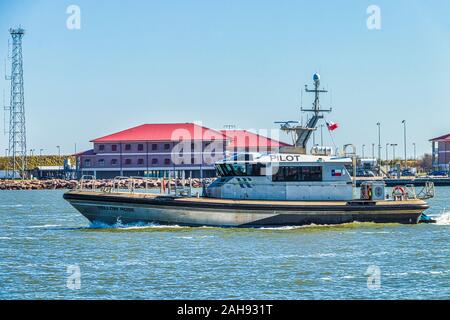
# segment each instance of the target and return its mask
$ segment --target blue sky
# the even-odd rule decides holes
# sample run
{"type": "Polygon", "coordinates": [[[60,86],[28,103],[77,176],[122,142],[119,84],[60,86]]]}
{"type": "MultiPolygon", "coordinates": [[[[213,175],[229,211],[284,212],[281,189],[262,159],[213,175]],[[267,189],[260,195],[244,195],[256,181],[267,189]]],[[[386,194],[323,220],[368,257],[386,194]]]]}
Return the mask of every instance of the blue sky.
{"type": "MultiPolygon", "coordinates": [[[[56,145],[60,145],[63,153],[73,152],[75,142],[79,150],[89,148],[91,139],[143,123],[201,121],[207,126],[220,129],[225,124],[234,124],[242,128],[267,129],[276,128],[273,121],[299,119],[300,91],[306,83],[310,84],[313,72],[320,72],[323,85],[332,90],[333,113],[327,119],[340,123],[340,128],[333,134],[336,144],[354,143],[359,148],[366,143],[366,155],[371,153],[371,143],[377,143],[377,121],[382,123],[383,158],[385,142],[398,143],[397,155],[403,154],[403,129],[401,121],[406,118],[408,126],[408,154],[412,154],[412,142],[416,142],[418,154],[430,151],[429,138],[450,132],[450,26],[448,1],[380,0],[366,1],[136,1],[98,1],[76,0],[69,1],[1,0],[0,5],[0,58],[7,55],[8,28],[21,24],[27,31],[23,46],[28,148],[44,149],[44,153],[57,153],[56,145]],[[81,30],[66,29],[66,8],[73,3],[81,8],[81,30]],[[368,30],[366,26],[367,8],[372,3],[381,8],[381,30],[368,30]]],[[[0,135],[0,150],[7,148],[7,135],[0,135]]],[[[0,80],[0,89],[9,90],[8,82],[0,80]]],[[[330,95],[321,102],[325,106],[330,105],[330,95]]],[[[311,102],[310,97],[304,96],[304,107],[311,102]]],[[[328,133],[324,138],[326,144],[331,144],[328,133]]]]}

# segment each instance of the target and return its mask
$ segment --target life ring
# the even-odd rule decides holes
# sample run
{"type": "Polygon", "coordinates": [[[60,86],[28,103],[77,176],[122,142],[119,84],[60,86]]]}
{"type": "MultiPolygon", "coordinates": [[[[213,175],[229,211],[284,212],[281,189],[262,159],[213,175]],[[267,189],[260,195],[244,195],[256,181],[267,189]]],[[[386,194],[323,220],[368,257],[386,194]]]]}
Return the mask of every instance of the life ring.
{"type": "Polygon", "coordinates": [[[395,186],[393,189],[392,194],[395,200],[396,199],[404,199],[407,195],[407,193],[404,187],[400,186],[395,186]]]}

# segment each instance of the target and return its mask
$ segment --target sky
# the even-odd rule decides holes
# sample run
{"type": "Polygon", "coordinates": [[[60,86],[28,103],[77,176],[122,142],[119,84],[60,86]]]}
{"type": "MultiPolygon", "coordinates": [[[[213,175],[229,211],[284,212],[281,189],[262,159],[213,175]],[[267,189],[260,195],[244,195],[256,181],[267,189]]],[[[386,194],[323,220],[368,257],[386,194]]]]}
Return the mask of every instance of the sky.
{"type": "MultiPolygon", "coordinates": [[[[200,121],[207,127],[219,129],[228,124],[256,130],[277,128],[275,121],[300,119],[300,106],[309,107],[313,97],[300,93],[306,83],[312,85],[312,73],[320,72],[323,86],[332,92],[322,98],[322,107],[333,106],[333,112],[326,117],[340,126],[333,134],[333,142],[328,133],[324,133],[324,145],[353,143],[360,154],[364,143],[367,156],[372,154],[372,143],[378,144],[377,122],[381,122],[381,144],[384,159],[386,143],[398,143],[396,155],[403,155],[403,119],[407,125],[407,154],[413,156],[412,142],[417,144],[417,156],[431,150],[430,138],[450,133],[450,2],[445,0],[418,1],[414,0],[282,1],[246,0],[112,1],[73,0],[69,1],[0,0],[0,57],[4,60],[8,53],[9,28],[20,25],[26,29],[23,46],[27,143],[28,149],[44,150],[43,154],[57,154],[57,144],[65,154],[90,148],[92,139],[144,123],[190,122],[200,121]],[[381,29],[367,28],[367,9],[371,4],[380,7],[381,29]],[[80,9],[80,29],[67,29],[67,7],[76,4],[80,9]]],[[[0,136],[0,152],[8,147],[8,138],[2,121],[0,136]]],[[[1,74],[0,89],[5,90],[8,101],[9,84],[1,74]]],[[[317,132],[316,142],[321,140],[317,132]]]]}

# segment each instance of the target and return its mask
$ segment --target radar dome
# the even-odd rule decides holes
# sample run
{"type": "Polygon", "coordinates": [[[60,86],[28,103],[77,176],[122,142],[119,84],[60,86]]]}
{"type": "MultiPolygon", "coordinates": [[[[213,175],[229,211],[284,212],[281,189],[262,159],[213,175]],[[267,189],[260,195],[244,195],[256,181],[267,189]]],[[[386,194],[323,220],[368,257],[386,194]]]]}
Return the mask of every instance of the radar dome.
{"type": "Polygon", "coordinates": [[[315,81],[319,81],[320,79],[320,75],[317,73],[316,72],[313,76],[313,80],[315,81]]]}

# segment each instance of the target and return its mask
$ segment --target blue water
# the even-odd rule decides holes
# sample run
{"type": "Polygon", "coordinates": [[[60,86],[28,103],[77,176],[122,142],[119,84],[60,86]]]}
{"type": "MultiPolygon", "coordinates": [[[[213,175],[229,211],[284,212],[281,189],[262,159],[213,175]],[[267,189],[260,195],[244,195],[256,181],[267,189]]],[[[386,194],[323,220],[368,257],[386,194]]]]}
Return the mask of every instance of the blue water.
{"type": "Polygon", "coordinates": [[[438,225],[382,225],[354,223],[341,226],[305,227],[269,229],[233,229],[172,227],[152,225],[142,226],[93,226],[62,199],[63,191],[0,191],[0,299],[401,299],[450,299],[450,212],[450,187],[437,188],[437,197],[429,202],[432,206],[428,213],[439,218],[438,225]],[[374,265],[380,269],[380,285],[369,290],[367,283],[367,268],[374,265]],[[68,265],[80,269],[80,289],[67,279],[74,275],[68,265]]]}

